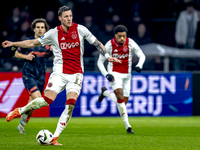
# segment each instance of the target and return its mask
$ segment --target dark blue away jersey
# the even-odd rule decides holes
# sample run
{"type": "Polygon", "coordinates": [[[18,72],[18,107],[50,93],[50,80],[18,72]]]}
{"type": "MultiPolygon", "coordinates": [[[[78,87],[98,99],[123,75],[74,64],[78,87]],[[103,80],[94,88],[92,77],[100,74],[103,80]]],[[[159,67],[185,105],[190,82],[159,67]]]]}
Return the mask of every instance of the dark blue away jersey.
{"type": "MultiPolygon", "coordinates": [[[[52,52],[50,50],[50,46],[48,45],[44,46],[42,46],[30,48],[19,48],[16,50],[20,53],[24,54],[28,54],[33,51],[33,53],[35,56],[32,61],[26,60],[23,66],[23,74],[30,75],[32,75],[36,77],[41,75],[45,75],[46,67],[47,60],[49,56],[52,56],[52,52]]],[[[26,40],[31,40],[36,38],[32,37],[34,36],[24,39],[26,40]]]]}

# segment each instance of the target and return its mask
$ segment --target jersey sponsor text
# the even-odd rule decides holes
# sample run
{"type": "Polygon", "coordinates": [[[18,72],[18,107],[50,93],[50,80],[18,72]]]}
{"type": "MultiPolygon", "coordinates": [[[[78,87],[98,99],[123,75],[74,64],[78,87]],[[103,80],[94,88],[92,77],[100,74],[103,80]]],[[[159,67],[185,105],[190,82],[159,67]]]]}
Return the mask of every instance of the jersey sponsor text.
{"type": "Polygon", "coordinates": [[[60,43],[61,50],[62,49],[69,49],[73,48],[77,46],[79,46],[79,42],[75,42],[77,43],[60,43]]]}

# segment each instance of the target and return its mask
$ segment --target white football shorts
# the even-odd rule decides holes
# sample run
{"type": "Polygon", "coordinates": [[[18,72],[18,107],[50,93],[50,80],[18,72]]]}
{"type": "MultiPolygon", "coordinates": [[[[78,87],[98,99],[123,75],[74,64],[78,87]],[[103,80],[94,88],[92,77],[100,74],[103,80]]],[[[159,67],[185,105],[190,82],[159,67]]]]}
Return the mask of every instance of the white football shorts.
{"type": "Polygon", "coordinates": [[[83,75],[84,74],[79,73],[73,74],[69,74],[59,73],[53,72],[53,74],[52,72],[48,81],[48,83],[46,87],[45,91],[48,90],[55,91],[53,92],[59,93],[63,91],[65,88],[66,90],[66,94],[70,92],[76,92],[79,96],[82,87],[83,75]]]}
{"type": "Polygon", "coordinates": [[[115,79],[114,82],[110,82],[111,88],[112,86],[113,91],[119,88],[122,88],[123,90],[123,96],[128,97],[130,96],[131,82],[131,76],[130,74],[126,74],[115,72],[110,73],[113,75],[115,79]]]}

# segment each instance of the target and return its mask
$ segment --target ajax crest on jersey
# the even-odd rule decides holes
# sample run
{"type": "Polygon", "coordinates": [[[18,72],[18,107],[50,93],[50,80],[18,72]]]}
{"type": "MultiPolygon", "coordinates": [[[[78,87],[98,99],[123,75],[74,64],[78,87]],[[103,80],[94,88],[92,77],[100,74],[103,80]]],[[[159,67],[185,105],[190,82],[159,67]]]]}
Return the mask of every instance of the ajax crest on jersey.
{"type": "Polygon", "coordinates": [[[41,145],[50,145],[52,143],[53,137],[52,133],[48,130],[46,129],[42,129],[44,130],[39,131],[36,137],[37,142],[41,145]]]}

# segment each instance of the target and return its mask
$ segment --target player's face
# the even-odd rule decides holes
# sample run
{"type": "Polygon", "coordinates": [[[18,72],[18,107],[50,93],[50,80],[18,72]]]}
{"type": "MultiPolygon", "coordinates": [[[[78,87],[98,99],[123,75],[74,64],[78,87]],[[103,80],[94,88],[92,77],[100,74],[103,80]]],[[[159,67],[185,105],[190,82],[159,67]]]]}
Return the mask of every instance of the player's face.
{"type": "Polygon", "coordinates": [[[36,22],[36,25],[34,29],[35,35],[38,39],[40,37],[46,32],[45,25],[43,22],[38,22],[37,24],[36,22]]]}
{"type": "Polygon", "coordinates": [[[126,32],[117,32],[119,33],[115,34],[115,40],[118,44],[123,45],[126,40],[127,34],[126,32]]]}
{"type": "Polygon", "coordinates": [[[72,20],[73,16],[72,15],[72,11],[70,10],[68,11],[66,11],[62,12],[61,16],[59,16],[59,20],[61,21],[61,24],[68,28],[69,27],[72,25],[72,20]]]}

